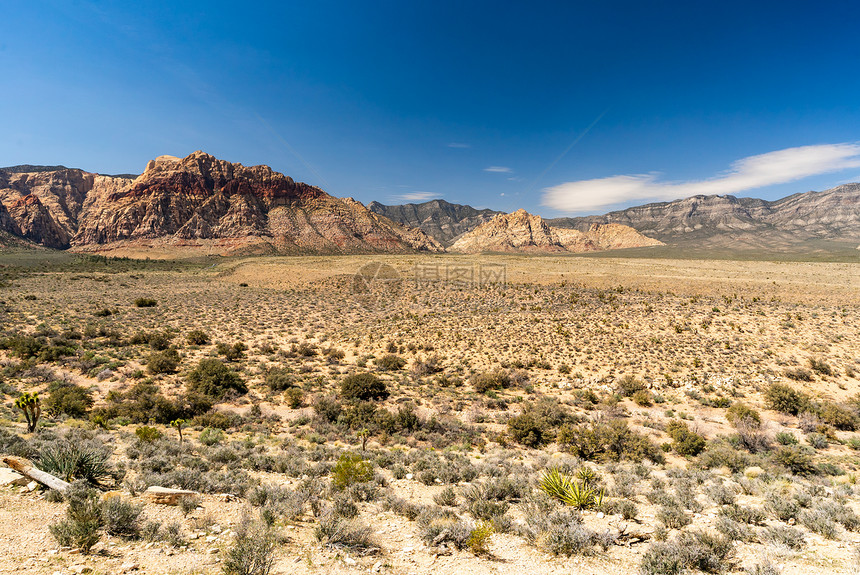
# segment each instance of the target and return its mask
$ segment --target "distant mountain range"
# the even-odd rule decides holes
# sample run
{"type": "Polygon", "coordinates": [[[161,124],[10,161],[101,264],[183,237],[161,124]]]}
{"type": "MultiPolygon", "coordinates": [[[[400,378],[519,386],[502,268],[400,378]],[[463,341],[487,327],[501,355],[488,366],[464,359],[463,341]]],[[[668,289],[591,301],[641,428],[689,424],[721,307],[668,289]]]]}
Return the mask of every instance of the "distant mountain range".
{"type": "Polygon", "coordinates": [[[488,209],[477,209],[467,205],[453,204],[441,199],[437,199],[422,203],[387,206],[375,201],[368,204],[368,209],[374,212],[385,216],[404,225],[420,228],[445,246],[451,245],[458,238],[464,234],[489,221],[495,216],[504,213],[488,209]]]}
{"type": "Polygon", "coordinates": [[[521,210],[510,214],[437,200],[405,205],[362,204],[350,198],[335,198],[315,186],[297,182],[264,166],[245,167],[198,151],[182,159],[164,155],[150,162],[141,175],[108,176],[62,166],[21,165],[0,169],[0,244],[35,244],[51,248],[107,253],[129,249],[165,248],[194,253],[203,248],[208,253],[360,253],[517,251],[573,252],[665,245],[689,249],[761,249],[790,252],[817,240],[855,248],[860,242],[860,184],[847,184],[822,192],[807,192],[772,201],[723,195],[701,196],[633,207],[598,216],[544,219],[521,210]]]}

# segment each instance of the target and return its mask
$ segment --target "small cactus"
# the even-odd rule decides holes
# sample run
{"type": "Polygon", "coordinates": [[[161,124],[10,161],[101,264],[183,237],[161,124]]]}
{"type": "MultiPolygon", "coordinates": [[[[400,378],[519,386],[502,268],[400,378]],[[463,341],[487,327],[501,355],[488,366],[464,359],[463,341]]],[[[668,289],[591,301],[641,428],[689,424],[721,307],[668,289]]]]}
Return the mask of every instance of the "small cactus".
{"type": "Polygon", "coordinates": [[[23,393],[15,402],[15,406],[24,412],[27,423],[28,433],[33,433],[36,429],[41,413],[40,401],[37,393],[23,393]]]}

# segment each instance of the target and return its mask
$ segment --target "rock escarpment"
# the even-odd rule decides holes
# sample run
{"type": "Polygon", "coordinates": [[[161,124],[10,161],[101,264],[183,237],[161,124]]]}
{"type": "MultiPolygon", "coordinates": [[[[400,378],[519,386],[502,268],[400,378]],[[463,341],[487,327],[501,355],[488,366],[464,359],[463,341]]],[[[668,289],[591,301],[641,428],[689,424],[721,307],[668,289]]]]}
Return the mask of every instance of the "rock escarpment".
{"type": "Polygon", "coordinates": [[[468,253],[493,252],[541,252],[550,253],[594,251],[660,245],[662,242],[646,237],[630,227],[616,224],[595,224],[586,231],[550,227],[540,216],[532,215],[522,209],[510,214],[501,214],[463,236],[451,246],[451,250],[468,253]]]}

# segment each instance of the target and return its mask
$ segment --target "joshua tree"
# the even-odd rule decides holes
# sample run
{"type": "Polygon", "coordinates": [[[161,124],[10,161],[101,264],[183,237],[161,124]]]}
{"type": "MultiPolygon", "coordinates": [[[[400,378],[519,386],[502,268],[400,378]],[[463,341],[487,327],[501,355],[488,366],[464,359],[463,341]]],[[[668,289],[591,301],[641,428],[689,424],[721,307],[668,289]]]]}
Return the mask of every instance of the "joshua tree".
{"type": "Polygon", "coordinates": [[[369,430],[367,428],[360,430],[357,435],[361,442],[361,448],[363,452],[366,451],[366,447],[368,440],[370,436],[369,430]]]}
{"type": "Polygon", "coordinates": [[[24,393],[15,401],[15,406],[23,411],[27,421],[28,433],[34,432],[41,414],[40,399],[39,401],[38,393],[24,393]]]}
{"type": "Polygon", "coordinates": [[[171,426],[176,427],[178,431],[180,443],[181,442],[183,441],[182,430],[182,426],[186,424],[186,421],[183,419],[176,419],[171,422],[171,426]]]}

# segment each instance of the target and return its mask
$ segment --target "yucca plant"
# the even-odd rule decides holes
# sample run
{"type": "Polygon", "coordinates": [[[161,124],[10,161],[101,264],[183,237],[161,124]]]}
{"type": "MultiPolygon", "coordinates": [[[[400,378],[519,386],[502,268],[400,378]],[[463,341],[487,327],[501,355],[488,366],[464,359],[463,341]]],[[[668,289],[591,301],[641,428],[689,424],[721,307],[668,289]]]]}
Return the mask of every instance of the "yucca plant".
{"type": "Polygon", "coordinates": [[[36,429],[37,424],[41,414],[41,408],[38,393],[23,393],[15,402],[15,406],[23,411],[27,422],[27,429],[28,433],[33,433],[36,429]]]}
{"type": "Polygon", "coordinates": [[[565,504],[581,510],[597,508],[603,504],[604,490],[591,486],[597,477],[595,472],[589,468],[583,468],[578,472],[579,482],[562,473],[557,468],[553,468],[543,474],[539,484],[542,491],[565,504]]]}
{"type": "Polygon", "coordinates": [[[61,443],[56,445],[51,445],[43,449],[39,457],[38,467],[42,470],[57,476],[67,482],[81,479],[96,485],[110,476],[106,454],[97,448],[76,445],[69,443],[61,443]]]}

